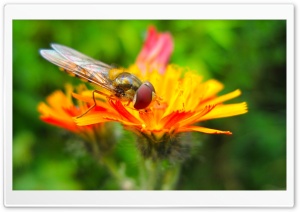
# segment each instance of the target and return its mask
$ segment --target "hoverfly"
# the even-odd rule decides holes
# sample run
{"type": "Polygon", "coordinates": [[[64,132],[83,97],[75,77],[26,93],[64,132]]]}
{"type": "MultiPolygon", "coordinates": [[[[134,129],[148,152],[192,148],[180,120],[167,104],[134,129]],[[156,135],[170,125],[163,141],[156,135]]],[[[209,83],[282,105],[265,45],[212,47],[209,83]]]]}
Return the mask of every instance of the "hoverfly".
{"type": "Polygon", "coordinates": [[[70,74],[107,90],[112,95],[108,95],[98,90],[93,90],[93,97],[94,105],[89,108],[85,113],[79,116],[80,117],[84,115],[96,106],[95,92],[110,98],[116,98],[121,101],[129,103],[132,102],[135,109],[139,110],[147,108],[153,100],[155,96],[155,90],[153,85],[148,81],[143,82],[134,75],[119,69],[117,69],[100,61],[96,60],[73,49],[59,44],[51,44],[52,49],[41,49],[40,52],[41,56],[52,63],[58,66],[65,71],[70,74]]]}

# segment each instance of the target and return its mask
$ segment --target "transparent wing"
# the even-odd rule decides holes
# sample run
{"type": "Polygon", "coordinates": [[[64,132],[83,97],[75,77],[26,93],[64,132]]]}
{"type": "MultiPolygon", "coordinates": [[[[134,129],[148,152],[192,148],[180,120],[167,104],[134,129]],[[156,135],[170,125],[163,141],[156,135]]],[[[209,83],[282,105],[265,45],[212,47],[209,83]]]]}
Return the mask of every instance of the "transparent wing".
{"type": "Polygon", "coordinates": [[[107,77],[108,75],[108,70],[112,69],[112,67],[100,61],[94,59],[75,50],[69,47],[58,44],[51,44],[51,47],[60,54],[66,59],[82,67],[83,68],[93,71],[102,73],[103,75],[107,77]]]}
{"type": "MultiPolygon", "coordinates": [[[[71,60],[69,60],[54,50],[40,50],[40,54],[47,60],[52,63],[64,69],[69,73],[70,73],[74,74],[80,78],[88,81],[94,84],[104,88],[111,92],[114,92],[114,88],[111,82],[103,73],[107,73],[111,69],[101,66],[101,71],[94,71],[94,69],[91,69],[85,68],[71,60]]],[[[93,67],[93,64],[90,64],[91,67],[93,67]]],[[[85,67],[89,67],[86,64],[85,67]]],[[[96,68],[99,65],[95,65],[96,68]]],[[[79,61],[79,57],[78,60],[76,61],[79,61]]]]}

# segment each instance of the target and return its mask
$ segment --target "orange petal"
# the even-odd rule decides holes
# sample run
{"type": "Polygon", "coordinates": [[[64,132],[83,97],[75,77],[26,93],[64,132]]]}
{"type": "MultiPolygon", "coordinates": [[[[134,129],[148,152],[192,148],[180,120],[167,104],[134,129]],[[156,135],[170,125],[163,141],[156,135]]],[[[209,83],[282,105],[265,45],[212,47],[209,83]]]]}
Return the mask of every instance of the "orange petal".
{"type": "Polygon", "coordinates": [[[157,120],[154,119],[154,115],[153,111],[150,111],[146,112],[140,111],[139,114],[139,116],[143,121],[146,126],[151,129],[154,128],[154,127],[156,123],[155,121],[157,120]]]}
{"type": "Polygon", "coordinates": [[[140,120],[139,120],[129,112],[128,112],[122,104],[121,101],[117,100],[114,102],[113,100],[109,100],[110,105],[124,118],[128,121],[131,122],[139,124],[141,123],[140,120]]]}
{"type": "Polygon", "coordinates": [[[243,103],[230,104],[220,105],[216,105],[216,107],[208,113],[200,118],[199,121],[207,120],[211,119],[228,117],[233,116],[240,115],[248,112],[246,102],[241,102],[243,103]]]}
{"type": "Polygon", "coordinates": [[[178,125],[181,120],[184,120],[190,117],[195,113],[191,112],[183,112],[175,111],[165,117],[161,120],[162,125],[164,125],[164,128],[170,129],[170,128],[175,126],[178,125]]]}
{"type": "Polygon", "coordinates": [[[213,97],[224,88],[224,85],[218,81],[213,79],[211,79],[203,83],[203,85],[202,85],[204,89],[203,94],[203,98],[202,96],[203,101],[206,101],[206,99],[211,99],[209,98],[213,97]]]}
{"type": "MultiPolygon", "coordinates": [[[[205,104],[214,105],[216,105],[222,103],[226,101],[234,98],[240,95],[241,95],[241,91],[238,89],[230,93],[217,97],[216,97],[211,100],[205,102],[205,104]]],[[[200,106],[202,104],[201,102],[200,106]]]]}
{"type": "Polygon", "coordinates": [[[88,115],[88,114],[83,116],[79,118],[74,117],[74,119],[73,117],[75,123],[79,126],[83,126],[88,125],[100,123],[107,122],[107,120],[103,118],[103,115],[102,117],[99,113],[97,114],[88,115]]]}
{"type": "Polygon", "coordinates": [[[199,122],[200,121],[202,116],[204,116],[209,113],[213,110],[215,106],[213,105],[208,105],[206,106],[201,110],[196,113],[196,111],[193,116],[188,117],[185,119],[181,121],[180,122],[180,127],[182,127],[194,124],[195,122],[199,122]]]}
{"type": "Polygon", "coordinates": [[[198,126],[191,126],[187,127],[183,127],[177,130],[177,132],[185,132],[196,131],[205,133],[210,134],[225,134],[229,135],[233,134],[229,131],[222,131],[214,129],[207,128],[198,126]]]}
{"type": "Polygon", "coordinates": [[[85,115],[79,118],[74,118],[74,122],[79,126],[83,126],[95,124],[100,123],[104,123],[110,121],[116,121],[121,123],[125,125],[132,126],[139,126],[140,124],[133,123],[125,120],[122,120],[120,116],[116,116],[112,114],[106,113],[101,113],[103,114],[97,113],[90,115],[85,115]]]}
{"type": "Polygon", "coordinates": [[[61,110],[62,107],[60,106],[63,105],[65,107],[69,107],[73,105],[70,99],[68,99],[62,91],[58,90],[52,93],[52,94],[48,96],[46,100],[51,108],[53,108],[57,110],[61,110]]]}
{"type": "Polygon", "coordinates": [[[73,121],[62,119],[56,119],[58,118],[47,116],[49,117],[41,117],[41,121],[42,120],[47,123],[50,124],[55,125],[55,126],[63,128],[76,133],[77,132],[79,132],[79,129],[73,121]]]}
{"type": "Polygon", "coordinates": [[[73,131],[77,131],[78,130],[76,124],[72,121],[72,117],[65,113],[61,113],[53,110],[53,109],[49,107],[44,103],[43,102],[38,105],[38,110],[41,114],[40,118],[45,122],[60,127],[73,131]]]}

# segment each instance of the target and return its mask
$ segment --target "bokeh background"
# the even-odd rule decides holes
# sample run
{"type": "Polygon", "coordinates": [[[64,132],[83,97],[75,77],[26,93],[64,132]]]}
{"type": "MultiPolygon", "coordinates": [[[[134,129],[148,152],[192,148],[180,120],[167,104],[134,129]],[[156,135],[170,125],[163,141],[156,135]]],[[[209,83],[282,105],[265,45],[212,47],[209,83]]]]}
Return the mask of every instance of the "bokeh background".
{"type": "MultiPolygon", "coordinates": [[[[82,82],[59,71],[56,67],[45,60],[39,54],[39,48],[49,48],[50,43],[64,44],[109,64],[115,64],[125,67],[133,64],[141,48],[146,35],[147,28],[151,25],[156,27],[159,31],[167,31],[172,34],[175,47],[169,62],[196,70],[206,79],[214,78],[224,83],[225,87],[223,94],[239,88],[244,94],[231,102],[247,101],[249,112],[244,115],[204,122],[202,126],[233,131],[233,136],[195,133],[193,142],[194,148],[190,156],[183,165],[181,175],[176,188],[180,190],[286,190],[286,22],[279,20],[226,20],[222,21],[214,20],[139,21],[135,20],[125,21],[96,21],[13,20],[13,190],[50,190],[79,189],[90,190],[117,189],[116,182],[110,177],[105,168],[99,167],[97,162],[88,154],[80,138],[54,126],[49,125],[40,121],[36,106],[55,90],[64,88],[66,82],[77,84],[82,82]]],[[[117,145],[115,151],[120,161],[127,164],[129,175],[134,175],[139,154],[135,147],[134,136],[128,132],[124,132],[117,145]]]]}

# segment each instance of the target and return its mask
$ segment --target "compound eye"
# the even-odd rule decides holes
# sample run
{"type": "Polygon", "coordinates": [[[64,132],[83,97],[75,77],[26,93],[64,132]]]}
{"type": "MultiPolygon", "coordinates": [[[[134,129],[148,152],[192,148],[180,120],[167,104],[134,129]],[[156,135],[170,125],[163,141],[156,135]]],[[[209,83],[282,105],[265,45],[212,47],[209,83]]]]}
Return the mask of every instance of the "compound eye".
{"type": "Polygon", "coordinates": [[[152,101],[153,97],[153,93],[155,93],[155,90],[153,86],[150,82],[146,81],[139,87],[134,96],[133,103],[134,108],[137,109],[143,109],[147,107],[152,101]]]}

